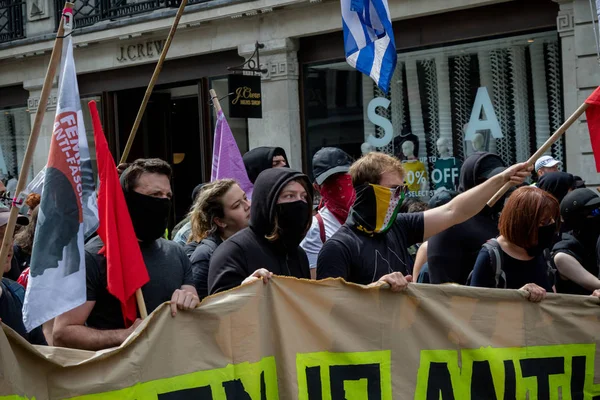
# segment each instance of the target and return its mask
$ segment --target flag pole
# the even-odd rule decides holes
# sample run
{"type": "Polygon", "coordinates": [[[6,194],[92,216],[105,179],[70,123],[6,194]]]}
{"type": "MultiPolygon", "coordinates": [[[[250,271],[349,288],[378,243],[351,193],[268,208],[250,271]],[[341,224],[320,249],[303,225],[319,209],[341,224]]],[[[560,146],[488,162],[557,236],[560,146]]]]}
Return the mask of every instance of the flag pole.
{"type": "MultiPolygon", "coordinates": [[[[60,21],[46,74],[41,91],[38,108],[35,117],[31,133],[20,171],[18,182],[15,191],[9,217],[0,252],[0,265],[4,266],[11,246],[12,246],[13,236],[17,218],[20,210],[19,206],[23,203],[22,192],[26,185],[28,172],[32,164],[34,152],[36,147],[47,106],[54,78],[60,62],[62,51],[62,45],[64,37],[64,23],[65,17],[63,16],[60,21]]],[[[64,9],[72,9],[74,4],[66,1],[64,9]]]]}
{"type": "MultiPolygon", "coordinates": [[[[557,130],[553,135],[549,137],[543,145],[528,159],[527,164],[532,167],[538,159],[548,151],[551,147],[571,126],[586,110],[590,106],[586,103],[582,103],[575,111],[557,130]]],[[[510,188],[512,185],[509,181],[486,203],[490,207],[495,205],[497,201],[501,199],[510,188]]]]}
{"type": "Polygon", "coordinates": [[[188,1],[189,0],[183,0],[178,10],[161,54],[154,71],[146,91],[141,105],[135,120],[124,150],[120,160],[120,164],[126,163],[128,157],[132,147],[135,137],[154,87],[160,73],[167,54],[176,31],[180,20],[188,1]]]}
{"type": "Polygon", "coordinates": [[[218,115],[218,112],[222,111],[222,109],[216,92],[214,89],[210,89],[209,92],[211,99],[212,102],[216,112],[217,112],[218,115]]]}

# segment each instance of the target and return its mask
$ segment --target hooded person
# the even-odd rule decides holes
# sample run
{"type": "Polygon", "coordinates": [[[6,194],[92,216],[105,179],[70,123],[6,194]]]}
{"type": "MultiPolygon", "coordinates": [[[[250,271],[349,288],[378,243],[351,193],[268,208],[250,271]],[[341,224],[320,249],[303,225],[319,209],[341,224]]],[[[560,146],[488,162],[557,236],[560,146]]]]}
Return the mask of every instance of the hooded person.
{"type": "Polygon", "coordinates": [[[318,279],[333,277],[340,277],[350,282],[366,285],[388,284],[392,291],[403,290],[412,279],[413,261],[407,250],[412,245],[423,242],[442,231],[469,219],[485,206],[487,201],[506,183],[519,184],[530,174],[528,164],[518,164],[502,172],[475,188],[465,191],[443,206],[422,212],[399,214],[399,210],[408,190],[404,184],[405,174],[402,164],[398,159],[382,153],[369,153],[354,163],[350,169],[350,173],[356,192],[356,200],[345,223],[332,238],[325,243],[318,258],[317,273],[318,279]]]}
{"type": "Polygon", "coordinates": [[[550,172],[543,175],[538,181],[536,186],[552,195],[558,200],[559,204],[569,192],[574,189],[576,184],[574,176],[572,174],[564,172],[550,172]]]}
{"type": "Polygon", "coordinates": [[[316,152],[313,158],[313,174],[315,178],[314,187],[320,194],[322,199],[320,207],[312,219],[312,224],[301,245],[308,257],[311,270],[311,277],[316,279],[316,271],[318,255],[324,243],[335,234],[346,221],[351,207],[355,200],[356,196],[351,177],[348,172],[352,163],[351,157],[341,149],[332,147],[325,147],[316,152]]]}
{"type": "Polygon", "coordinates": [[[574,190],[566,195],[560,204],[561,216],[569,232],[562,235],[562,240],[555,244],[552,250],[552,258],[557,269],[556,290],[560,293],[588,295],[595,290],[600,289],[597,245],[600,238],[600,197],[592,190],[584,188],[574,190]]]}
{"type": "MultiPolygon", "coordinates": [[[[434,236],[428,241],[427,252],[428,267],[431,283],[435,284],[452,283],[465,284],[483,244],[488,240],[498,236],[498,225],[499,215],[508,193],[504,198],[497,202],[493,208],[486,206],[473,217],[434,236]]],[[[463,193],[480,185],[506,170],[506,165],[498,155],[486,152],[477,152],[468,157],[461,168],[459,192],[463,193]]]]}
{"type": "Polygon", "coordinates": [[[284,149],[280,147],[268,147],[258,147],[246,152],[243,156],[243,160],[247,173],[248,177],[253,184],[255,183],[259,175],[264,171],[271,168],[289,167],[289,163],[284,149]]]}
{"type": "Polygon", "coordinates": [[[307,256],[303,249],[299,246],[311,224],[313,191],[307,176],[297,171],[286,168],[272,168],[261,173],[254,186],[253,198],[251,206],[249,227],[243,229],[226,240],[215,250],[210,261],[208,276],[208,292],[212,294],[230,289],[261,278],[266,282],[272,274],[309,279],[310,275],[307,256]]]}

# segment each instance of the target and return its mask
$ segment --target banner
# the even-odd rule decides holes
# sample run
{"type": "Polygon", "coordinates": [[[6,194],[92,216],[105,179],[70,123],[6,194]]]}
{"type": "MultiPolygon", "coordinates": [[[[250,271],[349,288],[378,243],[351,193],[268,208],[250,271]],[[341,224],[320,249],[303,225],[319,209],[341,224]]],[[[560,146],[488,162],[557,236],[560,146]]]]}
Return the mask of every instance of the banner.
{"type": "Polygon", "coordinates": [[[600,337],[598,299],[583,296],[551,295],[539,304],[528,302],[520,291],[449,286],[411,285],[406,292],[393,293],[388,290],[347,284],[339,280],[312,282],[286,278],[275,278],[267,284],[257,282],[205,299],[196,311],[179,313],[173,319],[166,304],[156,310],[121,347],[96,353],[58,348],[31,346],[6,327],[0,335],[0,399],[132,399],[142,400],[205,399],[298,400],[485,399],[592,399],[600,394],[597,344],[600,337]]]}

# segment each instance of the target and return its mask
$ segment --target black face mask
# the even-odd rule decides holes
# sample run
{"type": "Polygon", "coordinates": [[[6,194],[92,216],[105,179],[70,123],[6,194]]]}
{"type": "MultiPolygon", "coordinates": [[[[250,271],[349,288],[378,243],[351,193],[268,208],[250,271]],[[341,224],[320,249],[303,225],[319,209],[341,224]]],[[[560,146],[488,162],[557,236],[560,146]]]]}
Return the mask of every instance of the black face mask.
{"type": "Polygon", "coordinates": [[[600,235],[600,216],[590,217],[592,218],[583,217],[574,224],[574,229],[576,232],[576,236],[579,241],[587,247],[588,246],[595,245],[600,235]]]}
{"type": "Polygon", "coordinates": [[[544,250],[551,247],[555,238],[556,224],[552,224],[544,226],[538,228],[538,242],[535,246],[525,249],[530,257],[535,257],[543,253],[544,250]]]}
{"type": "Polygon", "coordinates": [[[307,203],[303,201],[296,201],[296,202],[276,204],[276,214],[278,219],[278,223],[280,231],[280,236],[287,249],[290,250],[297,248],[304,237],[309,220],[309,207],[307,203]]]}
{"type": "Polygon", "coordinates": [[[153,241],[163,236],[167,227],[171,204],[171,200],[164,198],[158,198],[141,194],[134,191],[130,191],[125,196],[131,218],[136,236],[140,241],[147,242],[153,241]]]}

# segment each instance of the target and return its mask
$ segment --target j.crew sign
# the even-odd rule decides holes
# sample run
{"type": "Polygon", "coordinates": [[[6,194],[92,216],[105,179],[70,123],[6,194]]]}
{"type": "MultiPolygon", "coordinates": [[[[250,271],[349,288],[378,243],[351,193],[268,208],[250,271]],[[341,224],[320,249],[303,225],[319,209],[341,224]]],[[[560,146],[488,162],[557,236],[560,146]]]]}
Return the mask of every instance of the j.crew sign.
{"type": "Polygon", "coordinates": [[[262,104],[261,81],[261,77],[236,74],[228,76],[229,108],[229,116],[235,118],[262,118],[262,104]]]}
{"type": "Polygon", "coordinates": [[[120,62],[125,62],[156,58],[160,56],[166,40],[162,40],[155,40],[121,46],[118,50],[116,59],[120,62]]]}

